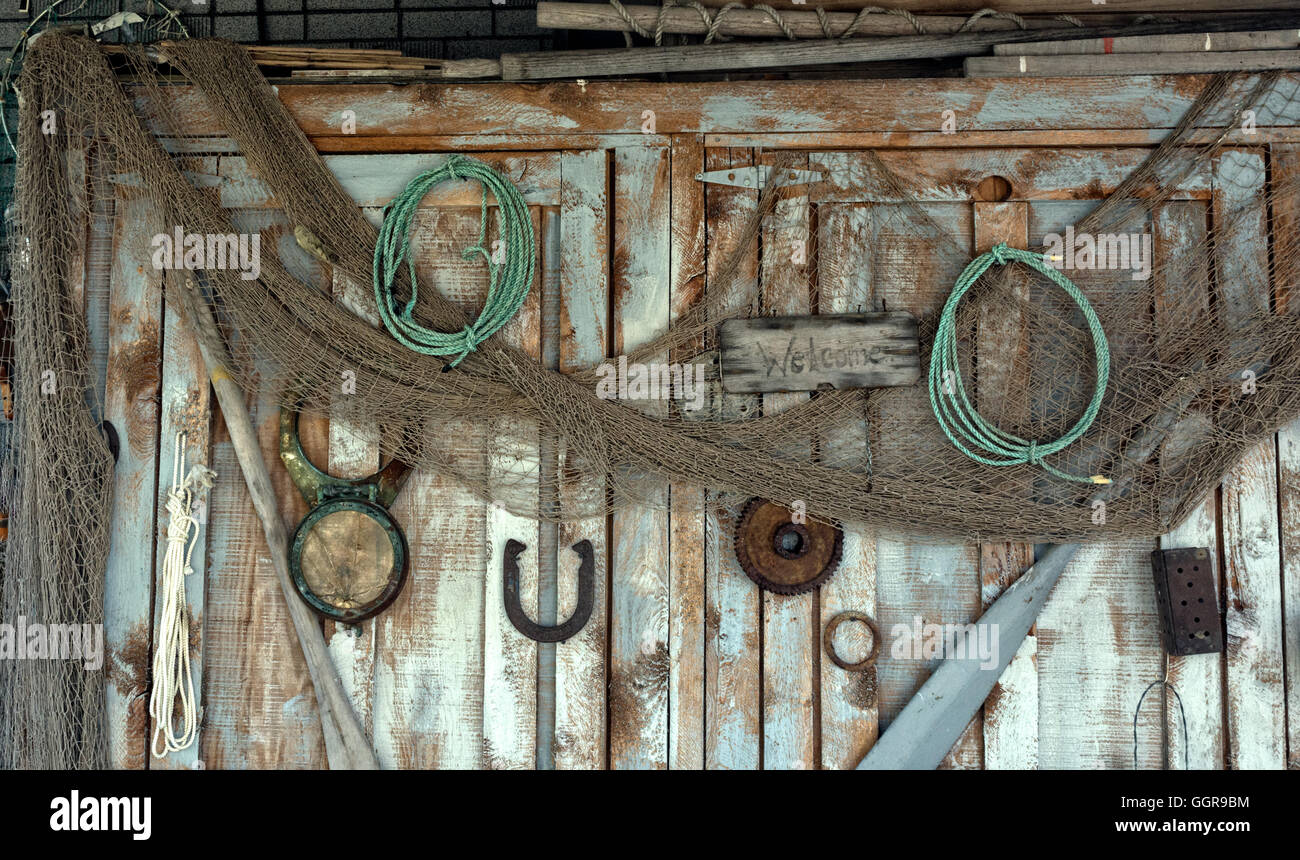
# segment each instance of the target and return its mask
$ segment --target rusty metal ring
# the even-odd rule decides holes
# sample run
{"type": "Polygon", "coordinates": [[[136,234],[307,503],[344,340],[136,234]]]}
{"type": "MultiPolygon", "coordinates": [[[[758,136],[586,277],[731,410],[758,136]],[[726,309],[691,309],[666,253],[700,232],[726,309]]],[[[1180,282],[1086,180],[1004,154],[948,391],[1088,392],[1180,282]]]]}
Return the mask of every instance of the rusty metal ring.
{"type": "Polygon", "coordinates": [[[879,628],[873,619],[864,613],[855,611],[845,611],[834,616],[826,626],[823,635],[823,642],[826,653],[837,666],[846,671],[853,672],[864,671],[873,665],[880,651],[881,634],[879,628]],[[858,663],[848,663],[839,656],[834,647],[834,635],[840,624],[846,621],[859,621],[865,624],[872,634],[872,646],[869,655],[858,663]]]}

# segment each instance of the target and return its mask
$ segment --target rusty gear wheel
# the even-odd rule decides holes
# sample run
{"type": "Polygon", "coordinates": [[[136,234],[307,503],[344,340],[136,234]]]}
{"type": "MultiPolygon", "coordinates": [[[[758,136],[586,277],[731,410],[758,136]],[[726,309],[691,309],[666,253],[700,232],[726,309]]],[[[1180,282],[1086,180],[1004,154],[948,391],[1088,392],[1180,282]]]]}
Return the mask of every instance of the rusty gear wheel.
{"type": "Polygon", "coordinates": [[[841,557],[843,533],[838,526],[812,521],[801,524],[793,522],[791,512],[777,503],[756,497],[747,502],[735,530],[734,546],[737,558],[743,570],[762,589],[782,595],[795,595],[812,591],[829,579],[837,567],[841,557]]]}

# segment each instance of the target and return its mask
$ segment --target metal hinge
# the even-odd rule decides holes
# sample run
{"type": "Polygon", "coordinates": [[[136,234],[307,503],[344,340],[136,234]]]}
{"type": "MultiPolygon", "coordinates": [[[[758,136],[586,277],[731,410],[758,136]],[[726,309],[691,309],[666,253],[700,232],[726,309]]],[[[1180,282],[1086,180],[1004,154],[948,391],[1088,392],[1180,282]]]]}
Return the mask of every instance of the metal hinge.
{"type": "MultiPolygon", "coordinates": [[[[701,182],[748,188],[763,189],[772,181],[774,168],[769,165],[726,169],[697,173],[695,178],[701,182]]],[[[782,169],[775,183],[782,186],[809,184],[823,181],[827,177],[820,171],[789,169],[782,169]]]]}

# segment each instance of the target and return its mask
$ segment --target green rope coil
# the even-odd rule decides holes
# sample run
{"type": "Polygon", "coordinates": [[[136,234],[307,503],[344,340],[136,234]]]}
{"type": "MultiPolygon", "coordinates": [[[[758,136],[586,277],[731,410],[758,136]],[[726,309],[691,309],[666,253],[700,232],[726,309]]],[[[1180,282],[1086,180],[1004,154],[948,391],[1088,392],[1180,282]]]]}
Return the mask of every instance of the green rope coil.
{"type": "Polygon", "coordinates": [[[450,369],[508,322],[522,306],[534,277],[536,249],[531,216],[519,190],[484,162],[454,154],[441,166],[416,176],[395,199],[386,206],[373,258],[373,281],[376,302],[386,329],[402,344],[413,351],[436,356],[455,356],[444,370],[450,369]],[[463,250],[462,257],[467,260],[477,254],[483,257],[489,269],[489,288],[482,314],[461,331],[448,333],[424,328],[412,318],[418,295],[415,265],[409,242],[410,225],[419,204],[433,186],[451,179],[474,179],[484,187],[478,243],[463,250]],[[505,244],[503,261],[497,265],[487,247],[488,191],[496,200],[500,213],[502,237],[505,244]],[[393,281],[403,261],[407,263],[411,286],[411,297],[401,308],[393,294],[393,281]]]}
{"type": "Polygon", "coordinates": [[[1000,243],[971,262],[961,274],[945,304],[938,324],[929,369],[929,394],[933,413],[948,439],[971,460],[990,466],[1038,465],[1056,477],[1076,482],[1108,484],[1110,480],[1100,475],[1083,477],[1066,473],[1045,462],[1042,458],[1059,452],[1082,436],[1097,417],[1108,384],[1110,357],[1106,338],[1095,312],[1078,287],[1056,269],[1048,265],[1041,255],[1000,243]],[[1011,261],[1021,262],[1044,275],[1068,294],[1082,311],[1092,336],[1096,370],[1094,393],[1083,416],[1058,440],[1044,443],[1023,439],[999,429],[986,421],[970,403],[963,383],[957,354],[956,311],[964,295],[993,264],[1004,265],[1011,261]]]}

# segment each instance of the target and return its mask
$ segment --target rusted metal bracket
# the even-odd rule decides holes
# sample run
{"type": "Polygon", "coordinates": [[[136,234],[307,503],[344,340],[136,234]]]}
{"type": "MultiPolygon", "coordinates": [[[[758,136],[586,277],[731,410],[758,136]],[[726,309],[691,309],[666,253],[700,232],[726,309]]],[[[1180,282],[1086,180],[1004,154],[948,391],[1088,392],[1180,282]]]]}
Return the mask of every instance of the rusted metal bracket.
{"type": "Polygon", "coordinates": [[[530,619],[522,607],[519,594],[519,574],[518,556],[526,550],[526,545],[511,538],[506,544],[502,567],[503,577],[503,595],[506,614],[517,630],[529,638],[539,642],[562,642],[572,637],[586,625],[594,608],[594,552],[590,540],[583,540],[572,546],[581,558],[578,574],[578,603],[571,617],[563,623],[553,626],[540,625],[530,619]]]}
{"type": "Polygon", "coordinates": [[[696,173],[697,181],[747,188],[762,189],[773,183],[783,186],[811,184],[823,181],[826,177],[824,172],[784,168],[774,177],[772,172],[776,169],[768,165],[732,168],[696,173]]]}
{"type": "Polygon", "coordinates": [[[1176,656],[1222,652],[1224,646],[1213,571],[1213,560],[1207,548],[1187,548],[1153,551],[1152,558],[1158,614],[1163,647],[1168,654],[1176,656]]]}

